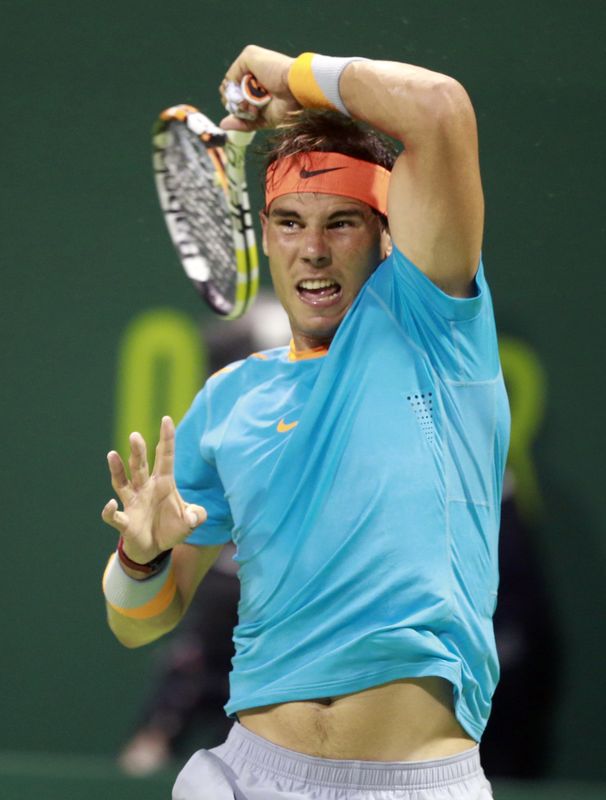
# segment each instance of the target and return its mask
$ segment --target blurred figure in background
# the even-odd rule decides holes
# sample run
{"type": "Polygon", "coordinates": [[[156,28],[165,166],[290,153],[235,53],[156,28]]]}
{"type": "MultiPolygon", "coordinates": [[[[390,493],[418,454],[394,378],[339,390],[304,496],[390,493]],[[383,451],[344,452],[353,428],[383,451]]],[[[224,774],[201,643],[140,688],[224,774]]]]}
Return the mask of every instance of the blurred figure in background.
{"type": "MultiPolygon", "coordinates": [[[[499,600],[494,622],[502,675],[494,697],[491,717],[481,743],[482,759],[487,777],[538,778],[544,773],[550,747],[550,733],[558,679],[558,650],[556,628],[551,604],[535,548],[535,533],[518,511],[515,496],[515,478],[508,469],[503,494],[501,513],[499,600]]],[[[237,619],[239,588],[233,545],[229,543],[199,588],[185,619],[162,651],[156,677],[134,735],[118,757],[121,768],[130,775],[148,775],[168,765],[194,727],[203,729],[201,745],[210,748],[223,742],[232,723],[222,710],[228,698],[228,675],[233,654],[232,631],[237,619]]],[[[287,344],[290,336],[287,317],[273,293],[262,293],[245,318],[228,323],[215,321],[203,331],[208,348],[211,374],[227,364],[257,351],[287,344]]]]}
{"type": "Polygon", "coordinates": [[[499,595],[494,624],[501,674],[493,700],[491,716],[481,742],[482,759],[487,776],[526,779],[541,777],[545,774],[551,749],[554,714],[559,687],[560,653],[555,612],[536,545],[536,532],[521,513],[516,502],[515,477],[508,468],[503,488],[499,551],[500,578],[499,595]]]}
{"type": "Polygon", "coordinates": [[[138,723],[137,731],[119,755],[119,766],[131,776],[147,776],[167,766],[192,728],[202,728],[198,738],[206,748],[215,746],[225,739],[232,723],[223,710],[229,691],[228,676],[234,651],[231,633],[237,621],[237,606],[239,598],[239,586],[236,563],[232,559],[235,549],[233,544],[228,544],[200,586],[183,622],[176,633],[162,648],[155,678],[138,723]]]}

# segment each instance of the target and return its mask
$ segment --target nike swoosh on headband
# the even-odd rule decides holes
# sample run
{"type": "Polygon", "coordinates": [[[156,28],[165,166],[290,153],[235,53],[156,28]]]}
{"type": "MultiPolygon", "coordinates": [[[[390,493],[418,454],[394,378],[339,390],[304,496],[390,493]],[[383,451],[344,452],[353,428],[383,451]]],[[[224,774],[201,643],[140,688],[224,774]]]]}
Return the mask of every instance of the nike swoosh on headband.
{"type": "Polygon", "coordinates": [[[301,169],[299,174],[301,178],[306,179],[322,174],[338,170],[344,169],[346,167],[332,167],[334,168],[329,168],[314,170],[309,171],[305,169],[301,169]]]}
{"type": "Polygon", "coordinates": [[[266,173],[265,202],[267,210],[276,198],[292,193],[321,193],[350,198],[365,203],[382,214],[387,214],[387,199],[390,176],[390,171],[379,165],[335,152],[310,151],[286,156],[271,163],[266,173]]]}

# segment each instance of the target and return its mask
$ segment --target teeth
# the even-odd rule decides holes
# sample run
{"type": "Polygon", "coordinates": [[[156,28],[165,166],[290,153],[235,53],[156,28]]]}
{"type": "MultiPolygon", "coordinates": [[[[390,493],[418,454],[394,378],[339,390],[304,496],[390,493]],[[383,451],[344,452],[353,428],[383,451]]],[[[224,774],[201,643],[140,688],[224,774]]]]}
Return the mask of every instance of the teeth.
{"type": "Polygon", "coordinates": [[[304,280],[299,283],[299,287],[304,289],[313,290],[317,289],[326,288],[337,285],[336,282],[328,279],[317,279],[315,280],[304,280]]]}

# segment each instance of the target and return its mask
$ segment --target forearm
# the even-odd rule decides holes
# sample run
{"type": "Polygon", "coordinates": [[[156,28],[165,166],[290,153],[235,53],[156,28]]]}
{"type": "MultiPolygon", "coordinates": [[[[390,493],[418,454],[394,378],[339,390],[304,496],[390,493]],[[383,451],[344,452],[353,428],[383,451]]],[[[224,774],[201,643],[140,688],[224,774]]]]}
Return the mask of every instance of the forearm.
{"type": "Polygon", "coordinates": [[[103,579],[103,585],[109,627],[120,642],[127,647],[132,648],[142,646],[157,639],[174,628],[184,613],[183,602],[177,588],[173,566],[171,559],[159,574],[144,580],[133,577],[120,563],[118,556],[114,554],[109,560],[103,579]]]}
{"type": "MultiPolygon", "coordinates": [[[[352,116],[405,143],[407,151],[427,141],[428,133],[445,128],[453,135],[467,139],[470,129],[475,129],[475,117],[470,100],[464,88],[454,78],[422,67],[390,61],[345,59],[303,54],[296,59],[249,44],[227,71],[226,80],[238,83],[247,72],[252,72],[272,95],[273,99],[263,114],[263,126],[276,127],[288,120],[289,115],[299,107],[322,108],[336,108],[333,92],[338,93],[341,103],[352,116]],[[339,67],[339,62],[348,62],[344,67],[339,67]],[[438,125],[445,120],[447,125],[438,125]]],[[[225,127],[247,127],[247,123],[230,116],[225,127]]]]}
{"type": "Polygon", "coordinates": [[[380,61],[353,61],[342,70],[339,83],[341,101],[352,116],[401,141],[405,146],[392,170],[388,200],[388,215],[392,240],[426,275],[444,291],[454,296],[467,297],[474,291],[473,279],[477,270],[482,240],[484,206],[479,167],[477,125],[471,102],[464,88],[455,79],[416,66],[380,61]]]}
{"type": "Polygon", "coordinates": [[[475,118],[472,106],[465,89],[453,78],[424,68],[401,63],[382,61],[353,61],[344,69],[339,82],[339,91],[344,105],[353,117],[368,123],[379,130],[400,141],[410,150],[423,143],[436,132],[459,136],[463,128],[463,138],[467,139],[470,127],[475,129],[475,118]]]}
{"type": "Polygon", "coordinates": [[[106,600],[107,615],[109,627],[120,642],[130,648],[142,646],[159,638],[173,629],[185,614],[200,582],[221,551],[223,545],[202,547],[186,544],[182,544],[175,547],[170,558],[160,573],[149,579],[137,580],[137,574],[121,564],[116,553],[110,558],[103,579],[103,588],[106,600]]]}
{"type": "Polygon", "coordinates": [[[135,648],[143,646],[158,639],[175,628],[182,616],[180,604],[176,597],[165,612],[149,620],[135,620],[124,616],[120,613],[115,611],[110,605],[106,603],[107,616],[109,628],[120,643],[128,648],[135,648]]]}

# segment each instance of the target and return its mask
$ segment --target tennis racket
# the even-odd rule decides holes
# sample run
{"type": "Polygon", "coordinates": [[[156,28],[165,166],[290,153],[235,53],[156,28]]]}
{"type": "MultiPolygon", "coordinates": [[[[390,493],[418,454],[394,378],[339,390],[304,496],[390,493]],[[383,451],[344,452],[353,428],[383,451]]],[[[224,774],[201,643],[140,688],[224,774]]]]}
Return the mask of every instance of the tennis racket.
{"type": "MultiPolygon", "coordinates": [[[[259,285],[258,255],[246,182],[245,168],[246,150],[254,136],[254,132],[224,131],[192,105],[181,104],[167,109],[161,113],[153,129],[153,163],[157,192],[168,230],[184,270],[198,293],[217,314],[229,319],[240,317],[255,299],[259,285]]],[[[247,106],[262,107],[271,97],[250,76],[246,76],[240,88],[247,106]]]]}

